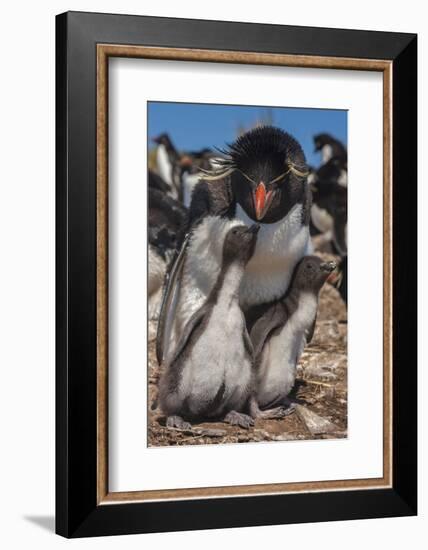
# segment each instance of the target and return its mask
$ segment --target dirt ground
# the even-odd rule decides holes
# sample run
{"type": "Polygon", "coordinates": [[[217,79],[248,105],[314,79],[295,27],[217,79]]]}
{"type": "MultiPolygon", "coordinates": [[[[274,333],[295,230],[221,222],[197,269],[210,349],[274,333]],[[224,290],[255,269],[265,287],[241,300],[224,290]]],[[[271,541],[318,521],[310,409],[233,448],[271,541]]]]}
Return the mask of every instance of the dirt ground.
{"type": "MultiPolygon", "coordinates": [[[[207,422],[193,425],[191,431],[170,430],[165,427],[165,417],[157,410],[149,410],[148,442],[150,446],[199,445],[211,444],[314,439],[333,439],[346,438],[347,434],[347,315],[346,306],[335,288],[326,282],[321,292],[316,328],[312,341],[305,349],[298,365],[296,385],[290,397],[297,403],[294,413],[281,419],[273,420],[257,420],[255,426],[247,430],[220,422],[207,422]]],[[[154,322],[149,328],[150,339],[149,346],[149,408],[156,397],[160,371],[155,354],[155,339],[156,327],[154,322]]],[[[324,259],[338,259],[330,254],[322,253],[324,259]]]]}

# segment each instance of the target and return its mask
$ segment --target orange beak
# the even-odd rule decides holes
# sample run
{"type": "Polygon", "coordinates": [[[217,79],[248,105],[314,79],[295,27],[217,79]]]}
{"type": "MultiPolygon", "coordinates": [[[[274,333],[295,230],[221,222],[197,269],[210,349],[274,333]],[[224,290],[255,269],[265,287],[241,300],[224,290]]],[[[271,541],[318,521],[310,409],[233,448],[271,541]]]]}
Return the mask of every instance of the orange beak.
{"type": "Polygon", "coordinates": [[[272,191],[266,192],[266,188],[264,182],[261,180],[256,189],[254,196],[255,212],[257,220],[261,220],[264,216],[270,205],[272,197],[272,191]]]}

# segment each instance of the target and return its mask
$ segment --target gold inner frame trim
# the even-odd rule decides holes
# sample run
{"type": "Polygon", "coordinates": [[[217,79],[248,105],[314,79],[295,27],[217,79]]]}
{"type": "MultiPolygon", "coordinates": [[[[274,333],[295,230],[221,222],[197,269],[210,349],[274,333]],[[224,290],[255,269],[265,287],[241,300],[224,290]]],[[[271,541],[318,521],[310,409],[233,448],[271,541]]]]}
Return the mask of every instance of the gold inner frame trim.
{"type": "Polygon", "coordinates": [[[97,49],[97,504],[102,505],[124,502],[136,502],[172,499],[176,500],[204,498],[214,498],[286,493],[384,488],[392,486],[392,278],[392,62],[383,60],[369,60],[354,58],[345,58],[194,49],[98,44],[97,49]],[[294,67],[374,71],[383,72],[383,298],[383,476],[379,478],[264,484],[234,486],[119,492],[109,492],[108,485],[108,61],[109,57],[125,57],[168,60],[267,65],[294,67]]]}

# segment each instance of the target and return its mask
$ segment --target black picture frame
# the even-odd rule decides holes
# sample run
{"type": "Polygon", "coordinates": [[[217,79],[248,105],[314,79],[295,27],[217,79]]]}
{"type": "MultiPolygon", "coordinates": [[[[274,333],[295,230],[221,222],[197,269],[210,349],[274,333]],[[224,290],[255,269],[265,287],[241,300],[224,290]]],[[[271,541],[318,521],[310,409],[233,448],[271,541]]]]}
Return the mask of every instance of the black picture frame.
{"type": "Polygon", "coordinates": [[[56,533],[66,537],[76,537],[342,520],[415,515],[417,511],[417,331],[417,188],[417,35],[409,34],[133,16],[69,12],[56,17],[56,369],[56,533]],[[393,97],[392,121],[393,230],[392,234],[393,290],[392,328],[393,332],[393,480],[391,488],[335,491],[153,502],[137,502],[97,505],[97,446],[96,301],[96,177],[97,165],[96,72],[96,46],[100,43],[291,54],[392,61],[393,97]]]}

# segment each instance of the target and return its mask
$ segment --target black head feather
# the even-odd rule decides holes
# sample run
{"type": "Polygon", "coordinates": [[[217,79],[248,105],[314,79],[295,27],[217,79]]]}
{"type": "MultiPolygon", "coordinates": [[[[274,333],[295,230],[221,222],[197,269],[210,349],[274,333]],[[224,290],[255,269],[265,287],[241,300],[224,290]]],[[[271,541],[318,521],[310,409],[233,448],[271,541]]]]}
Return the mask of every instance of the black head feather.
{"type": "Polygon", "coordinates": [[[278,128],[270,126],[260,126],[240,136],[236,141],[220,151],[226,158],[221,162],[225,165],[236,168],[246,173],[254,167],[254,164],[261,165],[271,164],[281,170],[290,162],[301,170],[306,170],[306,160],[302,149],[298,142],[289,134],[278,128]]]}
{"type": "Polygon", "coordinates": [[[262,126],[245,133],[221,152],[225,155],[222,164],[221,172],[225,175],[229,175],[236,202],[240,205],[251,219],[265,223],[274,223],[284,217],[295,204],[300,203],[305,206],[310,199],[306,181],[308,172],[304,153],[299,143],[289,134],[278,128],[270,126],[262,126]]]}

